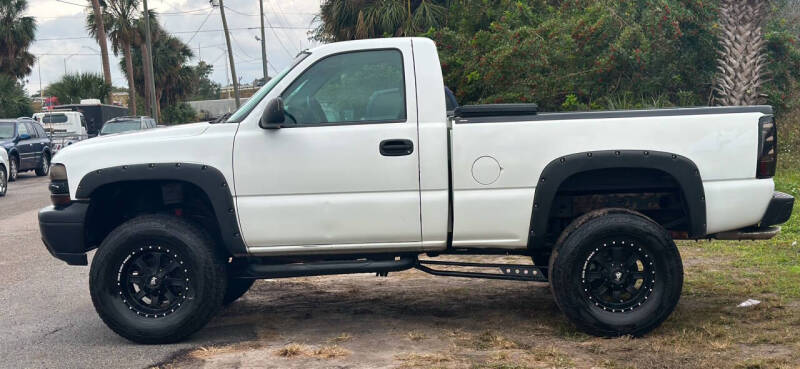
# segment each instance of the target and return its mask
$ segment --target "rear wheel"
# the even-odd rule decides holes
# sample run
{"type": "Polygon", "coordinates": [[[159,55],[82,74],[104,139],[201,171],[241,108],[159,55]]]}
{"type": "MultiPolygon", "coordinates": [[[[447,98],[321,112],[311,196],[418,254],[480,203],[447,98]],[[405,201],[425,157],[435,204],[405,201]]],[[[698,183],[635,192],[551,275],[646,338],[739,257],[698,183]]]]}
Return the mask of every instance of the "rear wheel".
{"type": "Polygon", "coordinates": [[[562,234],[551,257],[549,271],[552,290],[557,304],[565,314],[578,328],[592,335],[612,337],[626,335],[640,336],[656,328],[671,314],[678,302],[682,288],[683,278],[682,262],[675,244],[663,228],[642,214],[622,209],[604,209],[587,214],[575,220],[562,234]]]}
{"type": "Polygon", "coordinates": [[[5,196],[6,192],[7,192],[8,178],[7,173],[5,167],[0,166],[0,197],[5,196]]]}
{"type": "Polygon", "coordinates": [[[19,161],[17,157],[15,156],[10,156],[9,159],[9,171],[7,176],[7,180],[8,182],[12,182],[16,181],[18,174],[19,161]]]}
{"type": "Polygon", "coordinates": [[[213,241],[206,233],[194,225],[180,218],[162,215],[148,215],[133,219],[119,226],[108,235],[93,258],[90,274],[90,292],[96,310],[104,322],[116,333],[134,342],[150,344],[165,343],[180,341],[202,328],[220,309],[225,292],[227,280],[222,257],[216,254],[213,241]]]}
{"type": "Polygon", "coordinates": [[[50,160],[50,159],[49,155],[45,153],[42,157],[41,163],[39,167],[35,169],[35,172],[37,176],[45,176],[49,174],[50,160]]]}

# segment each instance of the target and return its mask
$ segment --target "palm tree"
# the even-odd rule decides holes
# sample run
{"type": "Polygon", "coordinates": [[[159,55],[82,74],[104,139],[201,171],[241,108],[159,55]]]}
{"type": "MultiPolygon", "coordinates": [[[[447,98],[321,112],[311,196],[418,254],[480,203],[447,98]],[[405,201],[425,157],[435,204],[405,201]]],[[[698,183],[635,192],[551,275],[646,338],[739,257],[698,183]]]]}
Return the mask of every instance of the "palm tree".
{"type": "Polygon", "coordinates": [[[30,116],[33,112],[30,99],[16,78],[8,75],[0,74],[0,118],[16,118],[22,116],[30,116]]]}
{"type": "Polygon", "coordinates": [[[323,42],[331,42],[358,39],[394,36],[413,36],[443,24],[445,19],[446,9],[444,0],[325,0],[321,5],[321,13],[314,18],[317,26],[311,33],[313,39],[323,42]]]}
{"type": "Polygon", "coordinates": [[[714,89],[716,94],[715,100],[718,105],[750,105],[757,104],[763,99],[760,93],[760,88],[765,81],[766,57],[765,48],[766,42],[763,37],[762,27],[767,11],[767,0],[722,0],[720,4],[720,49],[718,53],[717,65],[718,71],[714,89]]]}
{"type": "Polygon", "coordinates": [[[22,16],[27,7],[27,0],[0,0],[0,74],[4,74],[19,79],[23,78],[31,72],[32,65],[35,63],[35,57],[28,50],[34,39],[37,26],[34,18],[29,16],[22,16]]]}
{"type": "Polygon", "coordinates": [[[57,97],[60,102],[65,103],[78,103],[82,99],[95,98],[105,102],[105,99],[110,95],[111,89],[111,85],[106,84],[102,75],[91,73],[83,73],[81,74],[68,74],[62,77],[62,79],[47,86],[46,89],[47,94],[57,97]]]}
{"type": "MultiPolygon", "coordinates": [[[[112,84],[109,59],[107,43],[107,37],[105,29],[105,25],[102,18],[102,8],[100,4],[100,0],[90,0],[92,7],[92,13],[94,17],[94,21],[96,26],[93,30],[87,23],[87,29],[91,35],[95,38],[100,46],[103,70],[103,74],[105,81],[109,86],[112,84]]],[[[111,91],[109,91],[108,100],[111,101],[111,91]]]]}
{"type": "MultiPolygon", "coordinates": [[[[103,19],[104,27],[108,32],[111,42],[113,53],[118,56],[121,50],[127,62],[124,68],[128,79],[129,106],[133,115],[137,115],[136,96],[136,90],[133,81],[133,67],[131,55],[132,48],[138,39],[138,30],[136,26],[139,3],[139,0],[107,0],[101,3],[103,14],[103,19]]],[[[88,28],[93,36],[99,33],[94,12],[90,11],[86,18],[88,28]]]]}

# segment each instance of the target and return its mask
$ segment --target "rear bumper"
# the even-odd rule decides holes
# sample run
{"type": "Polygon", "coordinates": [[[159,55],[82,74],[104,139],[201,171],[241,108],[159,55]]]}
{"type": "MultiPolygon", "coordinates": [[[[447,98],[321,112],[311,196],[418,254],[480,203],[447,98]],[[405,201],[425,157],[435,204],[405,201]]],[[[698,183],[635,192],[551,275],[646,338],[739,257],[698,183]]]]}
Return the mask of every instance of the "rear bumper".
{"type": "Polygon", "coordinates": [[[775,192],[760,223],[761,228],[781,224],[788,221],[792,214],[794,199],[792,196],[782,192],[775,192]]]}
{"type": "Polygon", "coordinates": [[[775,192],[760,223],[756,226],[746,228],[732,231],[723,232],[713,235],[713,238],[724,240],[758,240],[771,239],[780,233],[780,227],[776,225],[787,222],[792,214],[794,199],[792,196],[781,192],[775,192]]]}
{"type": "Polygon", "coordinates": [[[40,231],[44,245],[53,256],[71,265],[88,265],[86,250],[84,224],[89,204],[83,203],[73,203],[65,207],[58,208],[51,206],[41,209],[38,215],[40,231]]]}

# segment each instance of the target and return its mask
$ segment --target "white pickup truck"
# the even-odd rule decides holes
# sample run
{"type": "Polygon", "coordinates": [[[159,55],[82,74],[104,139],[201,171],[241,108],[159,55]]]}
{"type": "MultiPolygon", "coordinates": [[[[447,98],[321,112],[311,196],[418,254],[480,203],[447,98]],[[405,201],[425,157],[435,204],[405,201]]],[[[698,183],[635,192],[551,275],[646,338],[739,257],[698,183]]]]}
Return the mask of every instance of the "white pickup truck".
{"type": "Polygon", "coordinates": [[[54,256],[74,265],[87,265],[87,252],[95,248],[89,280],[92,299],[101,318],[115,332],[138,343],[177,342],[203,327],[221,308],[246,292],[255,279],[367,272],[381,274],[412,268],[443,276],[504,279],[550,283],[556,303],[579,329],[599,336],[643,335],[665,321],[678,302],[683,283],[681,258],[672,239],[757,239],[773,237],[792,212],[793,197],[774,191],[777,131],[770,106],[561,113],[538,113],[535,105],[485,105],[460,107],[448,118],[436,45],[424,38],[393,38],[328,44],[301,54],[225,122],[195,124],[89,140],[66,147],[53,158],[50,189],[54,205],[40,210],[39,221],[44,243],[54,256]],[[500,254],[530,255],[532,264],[513,265],[452,262],[431,258],[443,254],[500,254]]]}

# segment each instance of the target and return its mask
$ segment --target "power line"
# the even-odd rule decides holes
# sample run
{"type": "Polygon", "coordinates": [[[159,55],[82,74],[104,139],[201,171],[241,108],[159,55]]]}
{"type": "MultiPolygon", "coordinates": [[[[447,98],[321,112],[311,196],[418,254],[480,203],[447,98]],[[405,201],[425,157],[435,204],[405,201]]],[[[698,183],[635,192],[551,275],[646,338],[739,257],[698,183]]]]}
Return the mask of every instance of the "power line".
{"type": "Polygon", "coordinates": [[[187,44],[189,44],[195,37],[204,25],[209,18],[213,12],[214,8],[212,7],[200,25],[197,30],[186,43],[187,44]]]}
{"type": "Polygon", "coordinates": [[[90,6],[84,4],[80,4],[67,1],[63,0],[54,0],[58,2],[59,2],[76,6],[79,6],[85,8],[89,8],[90,6]]]}

